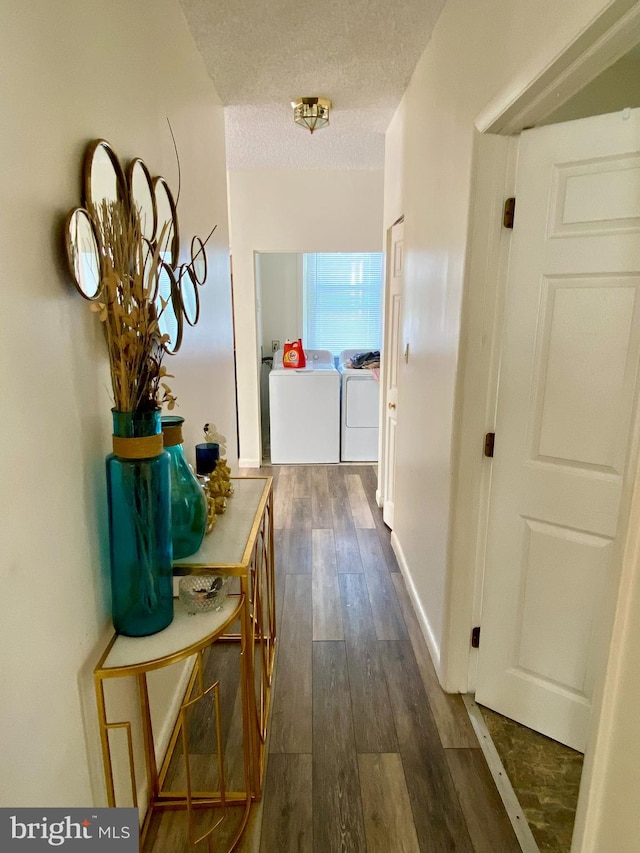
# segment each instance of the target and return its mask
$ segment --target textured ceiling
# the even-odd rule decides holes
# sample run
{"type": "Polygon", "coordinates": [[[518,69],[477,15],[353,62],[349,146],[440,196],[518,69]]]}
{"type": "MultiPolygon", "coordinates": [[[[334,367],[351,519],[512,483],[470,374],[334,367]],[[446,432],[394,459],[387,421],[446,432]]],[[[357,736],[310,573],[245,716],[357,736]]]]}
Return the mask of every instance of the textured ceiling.
{"type": "Polygon", "coordinates": [[[383,167],[385,131],[428,39],[445,0],[248,0],[180,0],[194,38],[225,107],[228,168],[296,168],[377,169],[383,167]],[[329,127],[312,134],[294,124],[290,102],[300,96],[322,96],[333,101],[329,127]]]}

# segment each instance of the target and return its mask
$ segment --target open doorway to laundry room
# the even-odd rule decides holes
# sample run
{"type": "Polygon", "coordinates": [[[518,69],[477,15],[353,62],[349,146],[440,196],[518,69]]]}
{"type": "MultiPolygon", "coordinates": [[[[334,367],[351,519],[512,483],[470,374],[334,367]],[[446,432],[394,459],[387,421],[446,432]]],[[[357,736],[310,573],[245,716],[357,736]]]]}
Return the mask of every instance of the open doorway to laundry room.
{"type": "MultiPolygon", "coordinates": [[[[332,461],[377,463],[379,422],[379,377],[384,269],[382,253],[360,252],[315,253],[255,252],[257,354],[260,380],[260,420],[263,463],[279,461],[272,456],[272,429],[277,431],[279,422],[271,397],[271,388],[277,387],[276,374],[281,369],[285,342],[300,340],[308,357],[304,369],[310,373],[328,365],[338,370],[334,380],[338,387],[335,420],[330,426],[337,447],[328,451],[332,461]]],[[[301,429],[309,438],[309,447],[302,447],[299,459],[287,458],[287,462],[327,462],[327,455],[315,460],[313,445],[319,443],[317,423],[299,426],[303,413],[298,404],[292,404],[296,410],[284,414],[282,422],[287,429],[301,429]]]]}
{"type": "Polygon", "coordinates": [[[260,252],[255,255],[257,352],[259,368],[260,414],[262,454],[263,463],[270,461],[269,388],[269,378],[275,355],[282,347],[287,337],[301,337],[302,321],[302,309],[300,284],[302,256],[298,253],[260,252]]]}

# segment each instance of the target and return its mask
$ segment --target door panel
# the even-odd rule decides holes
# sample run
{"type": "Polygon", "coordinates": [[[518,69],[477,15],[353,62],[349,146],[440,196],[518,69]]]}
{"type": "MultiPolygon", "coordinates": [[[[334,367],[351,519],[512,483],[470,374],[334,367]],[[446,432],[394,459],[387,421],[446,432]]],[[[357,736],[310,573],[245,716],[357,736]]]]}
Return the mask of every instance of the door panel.
{"type": "Polygon", "coordinates": [[[588,622],[582,617],[585,612],[592,613],[602,594],[610,556],[612,540],[532,519],[523,519],[524,529],[522,538],[523,548],[520,583],[519,610],[516,625],[516,669],[523,677],[537,678],[587,697],[587,670],[590,633],[588,622]]]}
{"type": "Polygon", "coordinates": [[[537,376],[538,408],[533,414],[536,425],[537,458],[546,457],[584,468],[594,468],[620,474],[623,462],[621,455],[625,449],[624,435],[629,413],[618,411],[624,400],[633,400],[633,367],[638,362],[638,338],[637,295],[640,279],[633,277],[629,279],[595,277],[553,280],[545,279],[542,289],[543,301],[540,337],[542,351],[538,358],[539,367],[546,371],[546,376],[537,376]]]}
{"type": "Polygon", "coordinates": [[[577,749],[585,749],[601,604],[607,586],[616,581],[610,563],[635,411],[640,342],[640,114],[636,109],[626,121],[616,114],[523,132],[516,178],[517,204],[509,267],[505,328],[499,391],[476,700],[577,749]]]}
{"type": "Polygon", "coordinates": [[[568,236],[572,235],[618,233],[622,230],[637,231],[640,226],[640,199],[635,191],[640,180],[640,154],[631,156],[615,155],[610,158],[597,157],[593,160],[574,164],[554,164],[552,178],[552,202],[550,208],[550,236],[568,236]]]}
{"type": "MultiPolygon", "coordinates": [[[[400,350],[401,314],[401,292],[392,293],[391,302],[391,341],[390,362],[389,389],[393,394],[397,394],[398,378],[400,358],[400,350]]],[[[400,248],[396,245],[396,251],[400,248]]]]}

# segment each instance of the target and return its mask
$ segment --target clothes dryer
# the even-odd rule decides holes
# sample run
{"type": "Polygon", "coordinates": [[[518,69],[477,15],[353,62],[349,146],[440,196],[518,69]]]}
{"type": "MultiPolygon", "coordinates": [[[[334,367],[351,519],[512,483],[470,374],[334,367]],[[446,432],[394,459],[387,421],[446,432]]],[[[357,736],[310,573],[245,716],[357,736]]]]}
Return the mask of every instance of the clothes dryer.
{"type": "Polygon", "coordinates": [[[338,358],[338,369],[341,374],[341,461],[354,461],[373,462],[378,460],[379,414],[379,382],[370,369],[349,368],[346,363],[363,349],[348,349],[342,351],[338,358]]]}

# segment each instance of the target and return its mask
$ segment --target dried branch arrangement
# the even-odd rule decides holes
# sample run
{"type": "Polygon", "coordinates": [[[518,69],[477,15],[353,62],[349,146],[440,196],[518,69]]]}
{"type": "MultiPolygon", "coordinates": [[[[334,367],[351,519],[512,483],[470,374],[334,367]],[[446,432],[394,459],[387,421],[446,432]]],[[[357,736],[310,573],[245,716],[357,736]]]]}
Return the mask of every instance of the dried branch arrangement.
{"type": "Polygon", "coordinates": [[[207,260],[205,246],[215,230],[215,226],[203,242],[197,235],[192,238],[190,262],[179,264],[179,229],[175,202],[165,180],[160,176],[153,178],[139,157],[130,162],[126,175],[115,152],[105,140],[94,140],[87,149],[83,168],[84,204],[72,210],[67,219],[65,234],[69,267],[75,286],[103,322],[109,355],[111,379],[115,409],[124,412],[140,412],[165,406],[173,410],[176,399],[166,381],[171,376],[163,365],[163,356],[177,353],[182,340],[183,324],[196,325],[200,311],[199,289],[207,279],[207,260]]]}
{"type": "Polygon", "coordinates": [[[162,234],[155,247],[143,242],[138,209],[129,210],[121,201],[104,201],[98,206],[90,206],[89,211],[95,224],[102,263],[102,283],[99,300],[91,303],[91,310],[99,313],[99,319],[103,322],[109,357],[111,380],[115,408],[120,411],[140,411],[154,409],[165,403],[168,409],[174,409],[175,399],[164,379],[171,377],[162,363],[169,336],[161,333],[159,319],[167,304],[167,300],[156,296],[161,259],[159,247],[162,243],[162,234]]]}

